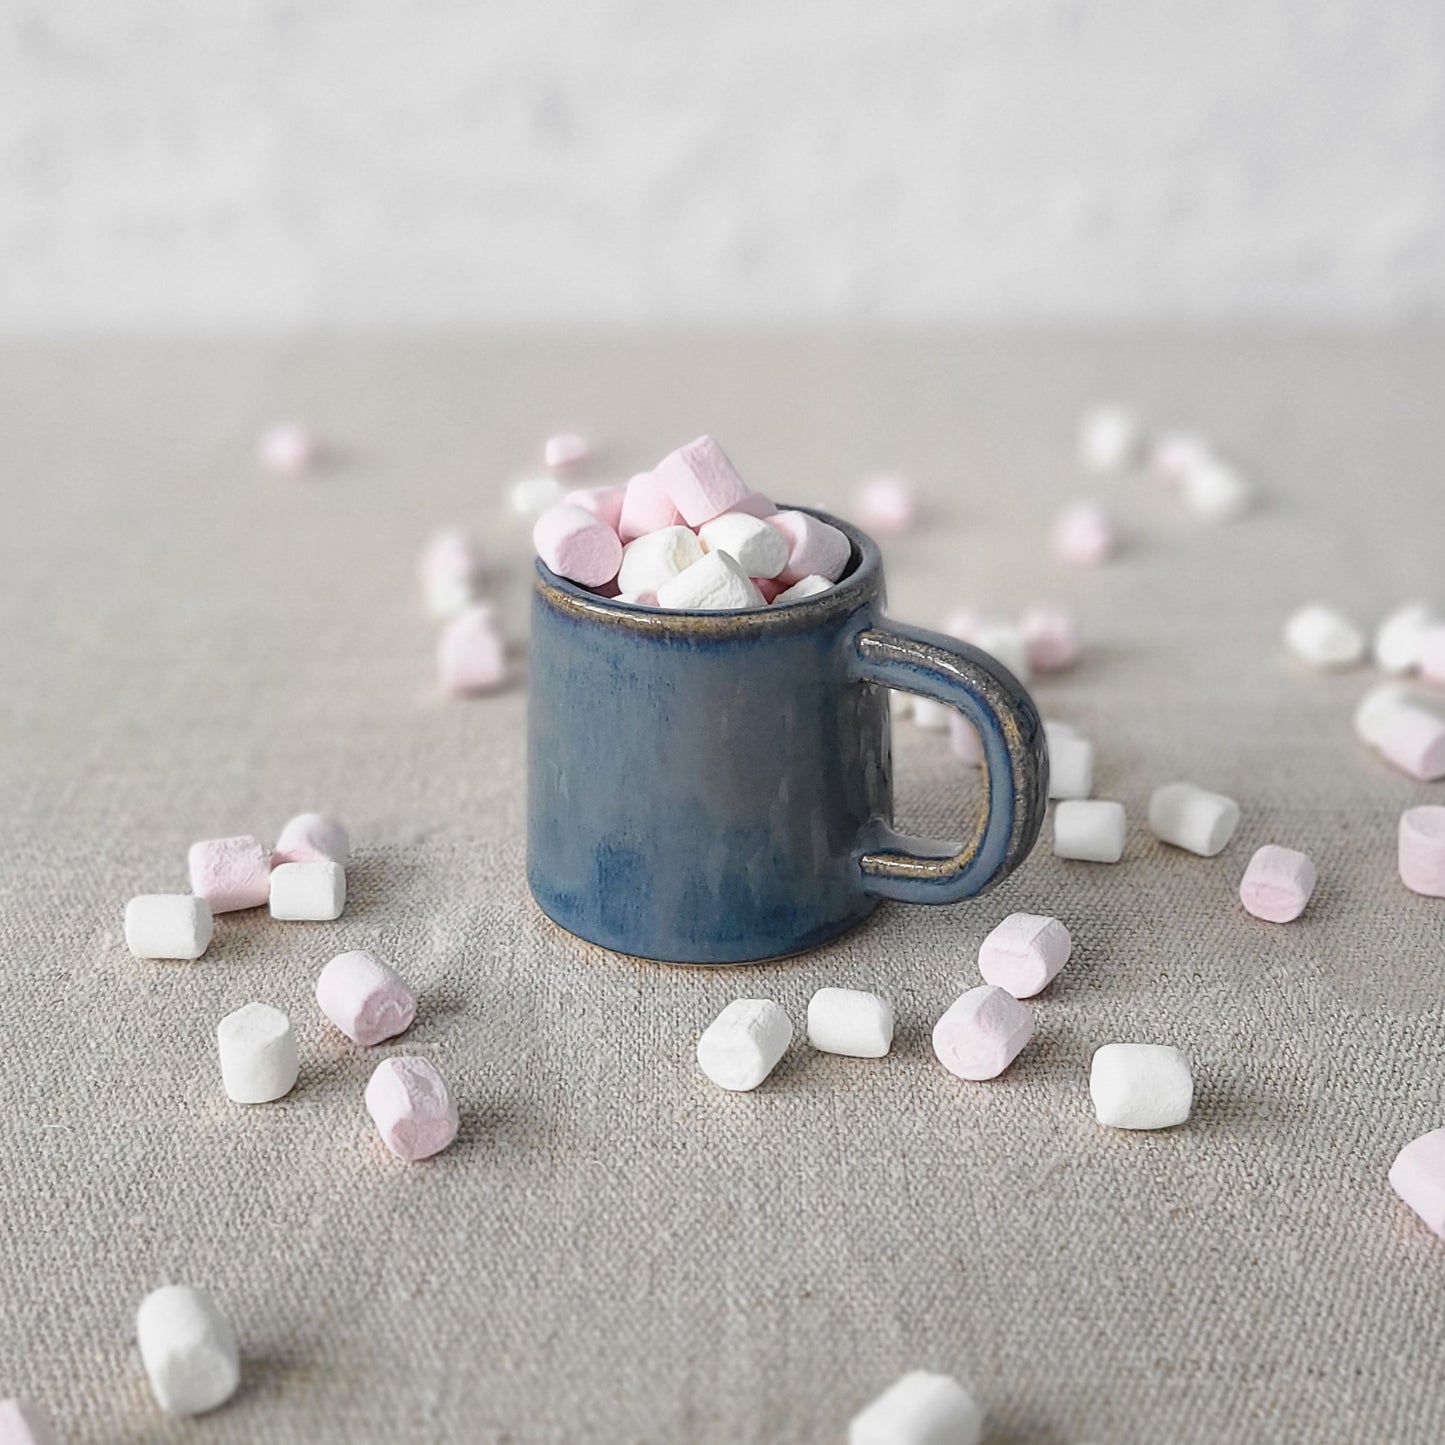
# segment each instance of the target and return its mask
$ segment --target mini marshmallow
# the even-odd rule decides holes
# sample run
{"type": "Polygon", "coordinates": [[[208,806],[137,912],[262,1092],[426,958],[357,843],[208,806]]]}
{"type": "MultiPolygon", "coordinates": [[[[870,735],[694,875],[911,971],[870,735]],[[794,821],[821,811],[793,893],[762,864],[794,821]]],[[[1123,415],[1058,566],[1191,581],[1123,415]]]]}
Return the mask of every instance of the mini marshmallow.
{"type": "Polygon", "coordinates": [[[1049,784],[1048,797],[1052,800],[1073,800],[1088,799],[1093,788],[1094,752],[1092,743],[1072,732],[1062,732],[1046,730],[1049,759],[1049,784]]]}
{"type": "Polygon", "coordinates": [[[282,828],[272,855],[272,864],[313,861],[326,859],[344,866],[350,859],[349,834],[339,822],[318,813],[303,813],[290,819],[282,828]]]}
{"type": "Polygon", "coordinates": [[[812,575],[822,576],[831,582],[841,577],[851,557],[851,544],[843,532],[809,513],[793,510],[776,512],[766,520],[783,535],[789,546],[788,564],[777,575],[779,580],[790,587],[812,575]]]}
{"type": "Polygon", "coordinates": [[[1096,473],[1115,473],[1125,471],[1137,461],[1143,442],[1143,428],[1137,415],[1126,407],[1115,405],[1101,405],[1088,410],[1081,419],[1079,435],[1079,459],[1085,468],[1096,473]]]}
{"type": "Polygon", "coordinates": [[[861,1058],[878,1058],[889,1054],[894,1031],[894,1011],[887,1001],[870,992],[832,987],[816,991],[809,1002],[807,1013],[807,1034],[810,1045],[819,1051],[861,1058]]]}
{"type": "Polygon", "coordinates": [[[1404,683],[1384,683],[1371,688],[1361,699],[1355,710],[1353,720],[1355,731],[1362,741],[1378,748],[1384,727],[1395,708],[1412,703],[1414,692],[1404,683]]]}
{"type": "Polygon", "coordinates": [[[793,1027],[784,1010],[773,1001],[762,999],[738,999],[727,1005],[700,1036],[697,1048],[698,1065],[710,1081],[721,1088],[733,1091],[749,1091],[761,1084],[776,1067],[792,1040],[793,1027]]]}
{"type": "Polygon", "coordinates": [[[1017,680],[1026,685],[1031,680],[1027,644],[1022,629],[1012,624],[1003,622],[981,621],[974,627],[972,636],[966,640],[1001,663],[1017,680]]]}
{"type": "Polygon", "coordinates": [[[741,566],[726,551],[713,551],[657,587],[657,598],[659,607],[677,610],[735,610],[764,606],[762,595],[741,566]]]}
{"type": "Polygon", "coordinates": [[[777,592],[771,600],[779,605],[800,601],[830,590],[833,585],[827,578],[817,574],[811,574],[777,592]]]}
{"type": "Polygon", "coordinates": [[[1410,1142],[1399,1152],[1388,1173],[1389,1183],[1399,1197],[1435,1235],[1445,1238],[1445,1129],[1436,1129],[1410,1142]]]}
{"type": "Polygon", "coordinates": [[[1205,438],[1195,433],[1180,431],[1170,431],[1159,436],[1150,449],[1148,467],[1150,474],[1156,481],[1169,486],[1181,486],[1186,475],[1216,461],[1216,457],[1213,447],[1205,438]]]}
{"type": "Polygon", "coordinates": [[[316,983],[316,999],[323,1013],[340,1031],[357,1044],[370,1047],[403,1033],[413,1022],[417,1004],[415,994],[399,974],[367,951],[352,951],[335,956],[323,969],[316,983]]]}
{"type": "Polygon", "coordinates": [[[34,1404],[18,1399],[0,1400],[0,1445],[57,1445],[57,1440],[47,1416],[34,1404]]]}
{"type": "Polygon", "coordinates": [[[564,490],[558,481],[549,475],[520,479],[511,486],[509,493],[509,505],[515,514],[525,517],[535,517],[560,501],[564,490]]]}
{"type": "Polygon", "coordinates": [[[1445,720],[1423,707],[1410,704],[1402,704],[1385,711],[1379,723],[1377,746],[1383,758],[1418,781],[1435,781],[1445,777],[1445,720]]]}
{"type": "Polygon", "coordinates": [[[343,866],[329,860],[278,864],[271,872],[269,901],[271,916],[275,919],[289,921],[329,921],[338,918],[344,910],[346,895],[346,875],[343,866]]]}
{"type": "Polygon", "coordinates": [[[733,557],[750,578],[774,579],[787,566],[790,546],[781,533],[762,519],[738,512],[728,512],[705,523],[698,529],[698,537],[705,551],[723,551],[733,557]]]}
{"type": "Polygon", "coordinates": [[[188,870],[192,895],[206,899],[213,914],[257,907],[266,903],[269,895],[271,853],[251,835],[195,842],[188,851],[188,870]]]}
{"type": "Polygon", "coordinates": [[[936,699],[919,695],[914,697],[912,709],[912,720],[919,729],[927,731],[944,731],[949,729],[952,717],[957,715],[957,709],[936,699]]]}
{"type": "Polygon", "coordinates": [[[1415,671],[1420,663],[1425,636],[1436,619],[1434,609],[1425,602],[1414,602],[1400,607],[1388,615],[1377,627],[1373,641],[1373,658],[1381,670],[1392,675],[1403,675],[1415,671]]]}
{"type": "Polygon", "coordinates": [[[1019,1000],[1040,993],[1059,972],[1071,955],[1072,942],[1067,928],[1056,918],[1020,912],[1009,915],[989,933],[980,946],[978,960],[981,975],[986,983],[1002,988],[1019,1000]]]}
{"type": "Polygon", "coordinates": [[[947,722],[950,738],[950,748],[953,755],[968,766],[983,766],[984,758],[982,739],[976,727],[956,709],[948,709],[949,715],[947,722]]]}
{"type": "Polygon", "coordinates": [[[1407,888],[1424,896],[1445,898],[1445,805],[1422,805],[1405,810],[1400,817],[1398,829],[1398,866],[1401,879],[1407,888]]]}
{"type": "Polygon", "coordinates": [[[861,525],[870,532],[880,536],[900,535],[911,530],[916,520],[916,506],[912,484],[904,477],[894,474],[880,474],[866,480],[859,490],[856,505],[856,514],[861,525]]]}
{"type": "Polygon", "coordinates": [[[548,438],[544,445],[544,463],[550,469],[564,469],[575,465],[587,459],[592,451],[585,437],[571,433],[558,433],[548,438]]]}
{"type": "Polygon", "coordinates": [[[1189,509],[1205,520],[1218,523],[1226,523],[1240,518],[1250,510],[1254,500],[1254,487],[1235,466],[1217,457],[1210,457],[1184,472],[1179,479],[1180,495],[1189,509]]]}
{"type": "Polygon", "coordinates": [[[1060,858],[1105,863],[1117,863],[1122,858],[1125,844],[1126,818],[1123,805],[1114,801],[1092,800],[1069,800],[1059,802],[1054,808],[1054,855],[1060,858]]]}
{"type": "Polygon", "coordinates": [[[1313,604],[1298,609],[1287,619],[1284,630],[1284,640],[1290,651],[1301,661],[1313,668],[1322,670],[1351,667],[1360,662],[1365,655],[1366,641],[1362,631],[1340,613],[1324,605],[1313,604]]]}
{"type": "Polygon", "coordinates": [[[217,1026],[217,1039],[223,1085],[228,1096],[233,1102],[244,1104],[266,1103],[282,1098],[294,1087],[300,1070],[297,1040],[287,1015],[275,1008],[259,1002],[251,1002],[225,1016],[217,1026]]]}
{"type": "Polygon", "coordinates": [[[474,542],[459,531],[451,530],[436,534],[423,551],[419,568],[425,605],[431,615],[441,621],[452,617],[473,603],[483,568],[482,554],[474,542]]]}
{"type": "Polygon", "coordinates": [[[1253,856],[1242,879],[1239,891],[1242,905],[1252,916],[1275,923],[1286,923],[1298,918],[1308,904],[1316,883],[1316,869],[1310,858],[1304,853],[1274,845],[1263,845],[1253,856]]]}
{"type": "Polygon", "coordinates": [[[182,1285],[171,1285],[156,1290],[144,1298],[137,1312],[136,1331],[140,1354],[156,1401],[164,1411],[184,1415],[198,1415],[219,1407],[235,1393],[240,1379],[239,1354],[234,1330],[214,1298],[205,1291],[182,1285]]]}
{"type": "Polygon", "coordinates": [[[567,493],[562,499],[562,503],[580,507],[591,512],[615,532],[620,532],[622,510],[626,493],[625,485],[575,490],[567,493]]]}
{"type": "Polygon", "coordinates": [[[1445,623],[1436,622],[1427,627],[1421,637],[1418,655],[1418,671],[1423,680],[1437,686],[1445,686],[1445,623]]]}
{"type": "Polygon", "coordinates": [[[533,530],[533,545],[540,559],[555,573],[589,587],[599,586],[617,577],[623,554],[623,544],[610,526],[590,510],[563,502],[551,507],[538,518],[533,530]]]}
{"type": "Polygon", "coordinates": [[[848,1432],[848,1445],[977,1445],[982,1436],[985,1413],[965,1388],[948,1376],[919,1371],[904,1375],[851,1420],[848,1432]]]}
{"type": "Polygon", "coordinates": [[[705,555],[698,536],[685,526],[674,525],[660,528],[628,542],[624,548],[618,574],[618,584],[622,594],[649,591],[655,593],[660,586],[691,566],[705,555]]]}
{"type": "Polygon", "coordinates": [[[446,625],[438,636],[435,655],[439,682],[444,695],[455,698],[482,696],[495,691],[507,682],[506,643],[498,627],[495,610],[486,604],[468,607],[446,625]]]}
{"type": "MultiPolygon", "coordinates": [[[[753,577],[751,580],[758,589],[766,604],[771,604],[782,592],[789,590],[777,583],[776,579],[753,577]]],[[[831,584],[826,584],[826,579],[822,579],[824,583],[824,589],[831,584]]]]}
{"type": "Polygon", "coordinates": [[[663,483],[654,473],[646,472],[633,476],[626,485],[618,526],[619,538],[626,544],[649,533],[684,524],[682,516],[673,503],[663,483]]]}
{"type": "Polygon", "coordinates": [[[766,495],[753,489],[729,509],[733,512],[745,513],[760,519],[765,519],[775,514],[778,509],[775,503],[766,495]]]}
{"type": "Polygon", "coordinates": [[[1070,565],[1084,567],[1096,566],[1106,561],[1115,549],[1116,537],[1113,521],[1103,508],[1092,502],[1081,502],[1068,507],[1057,516],[1050,533],[1050,545],[1055,557],[1070,565]]]}
{"type": "Polygon", "coordinates": [[[955,1001],[936,1023],[932,1035],[933,1048],[941,1064],[959,1078],[974,1081],[988,1080],[1002,1074],[1033,1036],[1034,1020],[1032,1009],[999,986],[985,985],[968,990],[955,1001]]]}
{"type": "Polygon", "coordinates": [[[642,590],[637,592],[619,593],[615,600],[626,605],[637,606],[656,607],[658,604],[655,590],[642,590]]]}
{"type": "Polygon", "coordinates": [[[1061,611],[1052,608],[1036,607],[1024,614],[1019,627],[1029,668],[1038,672],[1054,672],[1068,668],[1078,660],[1081,650],[1079,635],[1073,619],[1061,611]]]}
{"type": "Polygon", "coordinates": [[[299,476],[311,471],[319,460],[320,448],[316,438],[307,428],[295,423],[283,423],[269,428],[261,434],[257,444],[258,459],[266,470],[278,475],[299,476]]]}
{"type": "Polygon", "coordinates": [[[1109,1127],[1132,1130],[1166,1129],[1183,1123],[1190,1117],[1193,1099],[1193,1084],[1189,1061],[1178,1049],[1163,1045],[1132,1043],[1113,1043],[1102,1046],[1093,1055],[1089,1087],[1098,1122],[1109,1127]]]}
{"type": "Polygon", "coordinates": [[[459,1111],[444,1080],[431,1063],[419,1057],[398,1056],[384,1060],[373,1072],[365,1090],[365,1105],[386,1147],[399,1158],[411,1162],[434,1156],[452,1143],[459,1130],[459,1111]]]}
{"type": "Polygon", "coordinates": [[[716,440],[709,436],[703,436],[666,456],[654,469],[654,473],[687,524],[694,528],[731,509],[748,496],[750,490],[740,477],[716,440]]]}
{"type": "Polygon", "coordinates": [[[1241,816],[1238,804],[1226,796],[1208,791],[1187,782],[1177,782],[1156,788],[1151,797],[1148,813],[1149,827],[1162,841],[1204,857],[1213,857],[1223,850],[1234,834],[1241,816]]]}
{"type": "Polygon", "coordinates": [[[196,895],[139,895],[129,900],[125,910],[124,929],[127,948],[136,958],[178,960],[195,960],[204,954],[213,936],[213,912],[205,899],[196,895]]]}

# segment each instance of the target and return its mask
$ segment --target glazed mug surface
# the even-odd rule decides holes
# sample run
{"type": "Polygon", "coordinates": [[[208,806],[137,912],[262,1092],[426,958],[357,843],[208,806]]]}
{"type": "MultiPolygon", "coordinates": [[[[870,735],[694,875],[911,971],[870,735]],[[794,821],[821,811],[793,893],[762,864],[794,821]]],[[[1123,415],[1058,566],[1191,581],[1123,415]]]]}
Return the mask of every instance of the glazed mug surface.
{"type": "Polygon", "coordinates": [[[567,931],[616,952],[678,963],[734,963],[793,954],[823,942],[868,916],[883,898],[934,904],[968,899],[1001,880],[1024,860],[1038,836],[1047,797],[1047,759],[1040,717],[1027,692],[997,660],[955,639],[886,619],[881,559],[875,542],[843,521],[814,512],[850,537],[853,557],[841,581],[824,593],[794,603],[747,611],[688,612],[622,605],[559,577],[539,561],[533,595],[529,717],[528,882],[540,908],[567,931]],[[919,839],[894,832],[888,689],[900,689],[956,706],[978,729],[984,746],[984,801],[972,833],[963,841],[919,839]]]}

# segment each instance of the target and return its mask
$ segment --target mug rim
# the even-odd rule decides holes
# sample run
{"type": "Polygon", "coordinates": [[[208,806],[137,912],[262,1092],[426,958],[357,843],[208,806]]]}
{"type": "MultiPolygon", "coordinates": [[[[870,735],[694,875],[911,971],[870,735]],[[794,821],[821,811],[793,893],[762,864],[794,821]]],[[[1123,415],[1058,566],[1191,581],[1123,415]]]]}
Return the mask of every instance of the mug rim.
{"type": "Polygon", "coordinates": [[[873,538],[849,522],[814,507],[779,504],[776,511],[801,511],[837,528],[847,536],[857,560],[848,573],[825,592],[780,605],[770,603],[761,608],[714,610],[670,609],[627,603],[603,596],[550,570],[540,557],[535,559],[536,591],[548,604],[574,615],[660,633],[687,634],[740,631],[807,624],[851,612],[877,595],[882,563],[880,547],[873,538]]]}

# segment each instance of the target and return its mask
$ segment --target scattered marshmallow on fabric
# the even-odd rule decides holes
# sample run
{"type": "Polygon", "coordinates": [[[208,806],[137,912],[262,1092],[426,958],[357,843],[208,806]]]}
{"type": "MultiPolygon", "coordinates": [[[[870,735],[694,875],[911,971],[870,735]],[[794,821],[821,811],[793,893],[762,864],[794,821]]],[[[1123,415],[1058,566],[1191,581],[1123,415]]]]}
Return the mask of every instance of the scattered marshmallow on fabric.
{"type": "Polygon", "coordinates": [[[1413,690],[1405,683],[1391,682],[1376,685],[1367,691],[1358,703],[1353,716],[1354,729],[1361,740],[1373,747],[1378,747],[1383,729],[1391,712],[1398,707],[1411,704],[1414,697],[1413,690]]]}
{"type": "Polygon", "coordinates": [[[807,1035],[810,1045],[819,1051],[860,1058],[879,1058],[889,1054],[894,1031],[894,1011],[887,1001],[871,992],[826,986],[813,994],[807,1009],[807,1035]]]}
{"type": "Polygon", "coordinates": [[[972,636],[966,640],[1001,663],[1021,683],[1028,685],[1031,673],[1026,639],[1021,628],[1011,623],[982,621],[975,628],[972,636]]]}
{"type": "Polygon", "coordinates": [[[1102,474],[1123,472],[1136,464],[1141,453],[1144,437],[1143,427],[1136,413],[1121,405],[1107,404],[1090,408],[1081,418],[1078,442],[1079,460],[1088,471],[1102,474]]]}
{"type": "Polygon", "coordinates": [[[980,973],[985,983],[1003,988],[1017,999],[1033,997],[1047,987],[1071,956],[1072,940],[1067,928],[1056,918],[1019,912],[1008,916],[989,933],[980,946],[978,956],[980,973]]]}
{"type": "Polygon", "coordinates": [[[365,1090],[364,1103],[384,1144],[397,1157],[409,1163],[430,1157],[450,1146],[459,1131],[459,1110],[444,1079],[430,1062],[419,1057],[399,1056],[384,1060],[372,1074],[365,1090]]]}
{"type": "Polygon", "coordinates": [[[543,452],[545,466],[552,469],[567,469],[585,460],[590,456],[591,448],[586,438],[574,433],[557,433],[546,439],[543,452]]]}
{"type": "Polygon", "coordinates": [[[916,1370],[904,1375],[855,1416],[848,1429],[848,1445],[980,1445],[986,1413],[963,1386],[949,1376],[916,1370]]]}
{"type": "Polygon", "coordinates": [[[1435,686],[1445,687],[1445,623],[1435,622],[1427,628],[1421,639],[1418,661],[1418,671],[1423,680],[1435,686]]]}
{"type": "Polygon", "coordinates": [[[1096,503],[1086,501],[1072,504],[1057,516],[1050,533],[1050,546],[1056,558],[1070,565],[1082,567],[1098,566],[1109,558],[1116,548],[1116,534],[1113,522],[1108,513],[1096,503]]]}
{"type": "Polygon", "coordinates": [[[1433,607],[1428,603],[1417,601],[1394,609],[1378,626],[1373,637],[1373,655],[1376,665],[1387,674],[1400,676],[1415,671],[1419,665],[1426,634],[1437,619],[1433,607]]]}
{"type": "Polygon", "coordinates": [[[140,1354],[156,1401],[167,1412],[184,1415],[203,1414],[218,1407],[232,1397],[240,1381],[239,1353],[234,1329],[214,1298],[207,1291],[182,1285],[168,1285],[148,1294],[137,1311],[136,1330],[140,1354]]]}
{"type": "Polygon", "coordinates": [[[1252,916],[1274,923],[1292,922],[1303,913],[1313,893],[1316,883],[1316,869],[1311,859],[1302,852],[1271,844],[1259,848],[1253,856],[1241,881],[1239,893],[1242,905],[1252,916]]]}
{"type": "Polygon", "coordinates": [[[0,1445],[58,1445],[58,1441],[48,1418],[40,1408],[31,1402],[13,1398],[0,1401],[0,1445]]]}
{"type": "Polygon", "coordinates": [[[625,544],[617,578],[621,593],[626,594],[647,591],[655,593],[664,584],[697,562],[705,555],[699,537],[684,525],[668,525],[640,536],[625,544]]]}
{"type": "Polygon", "coordinates": [[[373,1046],[404,1032],[413,1022],[417,1005],[416,995],[400,974],[367,951],[353,951],[334,956],[318,976],[315,996],[324,1016],[352,1041],[363,1046],[373,1046]]]}
{"type": "Polygon", "coordinates": [[[320,446],[315,436],[308,428],[296,423],[282,423],[266,429],[258,439],[257,454],[262,466],[273,474],[293,477],[303,475],[313,470],[319,462],[320,446]]]}
{"type": "Polygon", "coordinates": [[[525,517],[535,517],[560,501],[564,490],[559,482],[552,476],[538,476],[520,479],[513,484],[509,492],[509,504],[515,514],[525,517]]]}
{"type": "Polygon", "coordinates": [[[743,482],[724,451],[713,437],[705,435],[669,454],[654,469],[654,475],[662,484],[670,499],[688,526],[696,528],[734,507],[748,496],[751,489],[743,482]]]}
{"type": "Polygon", "coordinates": [[[916,504],[912,485],[907,478],[897,474],[880,474],[865,480],[858,492],[856,505],[859,522],[864,529],[878,536],[903,535],[913,528],[916,518],[916,504]]]}
{"type": "Polygon", "coordinates": [[[1215,453],[1210,441],[1196,433],[1176,430],[1164,433],[1156,438],[1150,449],[1148,461],[1148,469],[1153,479],[1165,485],[1179,487],[1186,475],[1215,461],[1215,453]]]}
{"type": "Polygon", "coordinates": [[[947,721],[952,755],[967,765],[980,768],[984,761],[982,738],[974,724],[955,709],[949,708],[947,721]]]}
{"type": "Polygon", "coordinates": [[[727,512],[702,524],[698,530],[698,537],[704,551],[722,551],[732,557],[750,578],[774,579],[786,567],[789,557],[789,545],[782,533],[762,519],[739,512],[727,512]]]}
{"type": "Polygon", "coordinates": [[[1255,488],[1235,465],[1217,457],[1210,457],[1182,473],[1179,479],[1179,492],[1187,507],[1204,521],[1227,523],[1243,517],[1254,505],[1255,488]]]}
{"type": "Polygon", "coordinates": [[[1054,806],[1054,855],[1059,858],[1110,864],[1118,863],[1123,855],[1126,836],[1126,817],[1123,805],[1115,801],[1097,800],[1065,800],[1054,806]]]}
{"type": "Polygon", "coordinates": [[[1405,810],[1399,820],[1397,839],[1397,853],[1399,876],[1406,887],[1423,896],[1445,898],[1445,805],[1421,805],[1405,810]]]}
{"type": "Polygon", "coordinates": [[[1089,798],[1093,788],[1094,746],[1072,728],[1046,723],[1045,728],[1049,761],[1049,780],[1048,797],[1052,800],[1079,800],[1089,798]]]}
{"type": "Polygon", "coordinates": [[[1290,615],[1284,626],[1284,639],[1289,650],[1301,661],[1314,669],[1325,670],[1353,667],[1364,659],[1367,642],[1362,631],[1340,612],[1321,604],[1312,604],[1300,608],[1290,615]]]}
{"type": "Polygon", "coordinates": [[[271,853],[259,840],[248,835],[195,842],[191,845],[188,854],[188,871],[192,895],[205,898],[213,914],[264,906],[269,896],[271,853]]]}
{"type": "Polygon", "coordinates": [[[779,581],[790,587],[813,575],[824,577],[830,582],[838,581],[851,558],[851,543],[843,532],[809,513],[793,510],[775,512],[765,520],[783,535],[789,546],[787,565],[776,574],[779,581]]]}
{"type": "Polygon", "coordinates": [[[299,1070],[299,1057],[297,1041],[289,1019],[283,1012],[267,1004],[251,1002],[225,1016],[217,1026],[217,1041],[223,1085],[229,1098],[235,1103],[252,1104],[271,1102],[285,1096],[295,1085],[299,1070]]]}
{"type": "Polygon", "coordinates": [[[428,612],[440,621],[454,616],[475,602],[483,565],[482,554],[474,541],[457,530],[446,530],[435,535],[423,551],[419,566],[424,600],[428,612]]]}
{"type": "Polygon", "coordinates": [[[960,1078],[976,1082],[993,1078],[1005,1071],[1033,1036],[1034,1020],[1032,1009],[1001,987],[986,985],[965,991],[936,1022],[931,1038],[936,1055],[945,1068],[960,1078]]]}
{"type": "Polygon", "coordinates": [[[477,697],[496,691],[507,681],[506,643],[500,631],[494,609],[486,604],[469,607],[447,623],[439,635],[436,648],[436,662],[439,682],[444,695],[453,698],[477,697]]]}
{"type": "Polygon", "coordinates": [[[1378,724],[1376,746],[1384,759],[1416,780],[1430,782],[1445,778],[1445,719],[1425,707],[1405,702],[1382,711],[1378,724]]]}
{"type": "Polygon", "coordinates": [[[706,554],[686,569],[657,587],[657,599],[659,607],[677,610],[734,610],[764,606],[762,595],[745,570],[726,551],[713,551],[706,554]]]}
{"type": "Polygon", "coordinates": [[[1064,670],[1076,663],[1082,651],[1077,626],[1070,616],[1059,609],[1047,607],[1034,607],[1025,613],[1019,625],[1028,667],[1034,671],[1046,673],[1064,670]]]}
{"type": "Polygon", "coordinates": [[[561,499],[563,503],[580,507],[591,512],[620,535],[622,510],[626,494],[626,486],[606,486],[596,488],[580,489],[569,492],[561,499]]]}
{"type": "Polygon", "coordinates": [[[312,861],[279,864],[271,871],[269,900],[271,917],[288,921],[331,921],[341,916],[346,902],[346,875],[343,866],[326,858],[312,861]]]}
{"type": "Polygon", "coordinates": [[[776,593],[770,601],[780,605],[797,602],[830,590],[833,584],[826,577],[816,574],[811,574],[776,593]]]}
{"type": "Polygon", "coordinates": [[[601,517],[586,508],[562,502],[550,508],[537,519],[533,531],[533,542],[538,556],[554,573],[589,587],[596,587],[617,578],[623,555],[623,545],[614,529],[601,517]]]}
{"type": "Polygon", "coordinates": [[[793,1027],[785,1011],[773,1001],[764,999],[738,999],[728,1004],[701,1034],[697,1047],[698,1063],[706,1077],[717,1086],[730,1091],[750,1091],[762,1083],[774,1069],[792,1041],[793,1027]]]}
{"type": "Polygon", "coordinates": [[[1098,1122],[1109,1127],[1131,1130],[1152,1130],[1178,1126],[1189,1119],[1193,1100],[1193,1079],[1188,1059],[1178,1049],[1164,1045],[1133,1043],[1110,1043],[1097,1049],[1092,1058],[1089,1087],[1098,1122]]]}
{"type": "Polygon", "coordinates": [[[125,941],[130,952],[137,958],[172,960],[196,960],[205,953],[213,937],[213,912],[205,899],[194,895],[157,894],[136,896],[129,901],[125,910],[124,925],[125,941]]]}
{"type": "Polygon", "coordinates": [[[344,866],[350,860],[350,840],[346,829],[337,821],[321,813],[309,812],[294,816],[282,827],[272,854],[272,864],[328,860],[344,866]]]}
{"type": "Polygon", "coordinates": [[[1164,842],[1204,857],[1214,857],[1227,846],[1239,824],[1241,812],[1237,802],[1223,795],[1209,791],[1187,782],[1175,782],[1157,788],[1151,796],[1148,812],[1149,827],[1164,842]]]}
{"type": "Polygon", "coordinates": [[[1434,1130],[1415,1139],[1402,1148],[1388,1171],[1389,1183],[1398,1196],[1436,1236],[1445,1238],[1445,1128],[1434,1130]]]}

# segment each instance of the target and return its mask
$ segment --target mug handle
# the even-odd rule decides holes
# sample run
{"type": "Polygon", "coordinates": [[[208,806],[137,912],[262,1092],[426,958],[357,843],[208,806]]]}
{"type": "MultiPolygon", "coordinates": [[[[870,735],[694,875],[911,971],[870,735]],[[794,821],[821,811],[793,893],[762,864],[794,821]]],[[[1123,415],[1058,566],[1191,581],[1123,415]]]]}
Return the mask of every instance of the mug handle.
{"type": "Polygon", "coordinates": [[[902,835],[880,819],[860,839],[858,861],[865,892],[905,902],[945,904],[975,896],[1002,880],[1027,857],[1041,830],[1048,794],[1048,759],[1041,719],[1026,689],[996,659],[974,647],[936,632],[887,621],[853,634],[850,671],[857,680],[913,693],[956,707],[979,731],[984,755],[982,808],[971,838],[962,844],[902,835]]]}

